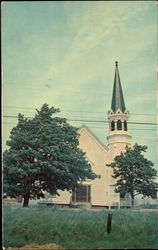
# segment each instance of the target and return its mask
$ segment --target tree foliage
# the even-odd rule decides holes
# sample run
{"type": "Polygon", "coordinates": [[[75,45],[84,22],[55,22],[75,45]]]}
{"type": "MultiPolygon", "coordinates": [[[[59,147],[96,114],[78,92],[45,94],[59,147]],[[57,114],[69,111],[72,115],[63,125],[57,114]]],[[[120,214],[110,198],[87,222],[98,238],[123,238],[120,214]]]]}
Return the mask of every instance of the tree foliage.
{"type": "Polygon", "coordinates": [[[49,108],[47,104],[43,104],[41,110],[37,110],[37,113],[33,119],[27,119],[19,113],[17,126],[12,129],[9,140],[7,142],[9,149],[4,152],[3,164],[4,176],[3,187],[4,185],[4,192],[7,196],[14,197],[21,195],[24,197],[24,206],[27,206],[29,199],[34,199],[44,197],[45,190],[51,194],[58,194],[57,190],[72,190],[83,181],[87,178],[93,179],[97,176],[92,172],[85,155],[79,147],[79,136],[77,132],[77,128],[70,126],[67,122],[65,118],[53,117],[51,116],[60,111],[59,109],[49,108]]]}
{"type": "Polygon", "coordinates": [[[142,152],[146,152],[147,148],[147,146],[143,146],[136,144],[132,148],[126,147],[126,151],[118,156],[114,157],[114,162],[111,163],[106,165],[113,168],[113,176],[116,180],[116,185],[115,183],[116,191],[119,192],[123,198],[126,193],[130,193],[132,198],[133,203],[134,205],[134,196],[141,194],[144,196],[142,197],[149,196],[155,199],[156,195],[156,191],[158,187],[157,183],[153,181],[156,177],[157,176],[157,172],[153,167],[153,163],[149,160],[145,158],[142,152]]]}

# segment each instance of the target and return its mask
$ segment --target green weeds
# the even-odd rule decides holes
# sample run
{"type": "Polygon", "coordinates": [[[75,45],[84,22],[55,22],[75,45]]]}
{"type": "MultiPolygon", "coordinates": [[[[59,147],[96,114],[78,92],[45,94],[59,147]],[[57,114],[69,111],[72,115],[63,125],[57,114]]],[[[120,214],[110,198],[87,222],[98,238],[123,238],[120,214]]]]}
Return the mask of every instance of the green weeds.
{"type": "Polygon", "coordinates": [[[30,244],[35,243],[40,245],[54,243],[66,248],[72,249],[79,248],[87,249],[106,248],[116,249],[119,248],[130,248],[132,249],[149,248],[149,249],[158,247],[158,212],[137,212],[130,209],[116,210],[112,210],[112,232],[108,236],[106,230],[108,210],[102,210],[96,211],[92,210],[66,209],[53,207],[39,206],[33,206],[29,208],[14,207],[13,205],[5,205],[3,211],[3,245],[6,247],[19,247],[30,244]]]}

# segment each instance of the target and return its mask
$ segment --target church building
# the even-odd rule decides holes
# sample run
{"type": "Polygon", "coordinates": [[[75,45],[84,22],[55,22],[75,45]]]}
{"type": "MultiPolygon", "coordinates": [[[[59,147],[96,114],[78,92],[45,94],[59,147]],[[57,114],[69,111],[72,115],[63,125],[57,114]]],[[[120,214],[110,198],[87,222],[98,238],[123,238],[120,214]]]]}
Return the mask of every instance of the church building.
{"type": "Polygon", "coordinates": [[[64,206],[80,206],[84,205],[88,207],[96,208],[115,207],[120,207],[120,194],[115,192],[115,188],[113,185],[116,181],[112,176],[113,169],[105,165],[112,162],[117,154],[118,155],[125,150],[126,145],[131,146],[131,136],[128,132],[128,125],[129,113],[126,108],[123,95],[119,73],[118,66],[118,62],[115,62],[115,73],[113,90],[112,97],[111,108],[108,112],[109,130],[107,137],[107,146],[102,143],[92,132],[87,126],[82,126],[79,130],[80,137],[79,138],[79,147],[84,151],[93,171],[97,176],[97,178],[93,180],[88,179],[84,182],[83,182],[81,187],[72,192],[64,191],[59,191],[60,196],[53,197],[49,197],[49,196],[40,202],[48,202],[64,206]]]}

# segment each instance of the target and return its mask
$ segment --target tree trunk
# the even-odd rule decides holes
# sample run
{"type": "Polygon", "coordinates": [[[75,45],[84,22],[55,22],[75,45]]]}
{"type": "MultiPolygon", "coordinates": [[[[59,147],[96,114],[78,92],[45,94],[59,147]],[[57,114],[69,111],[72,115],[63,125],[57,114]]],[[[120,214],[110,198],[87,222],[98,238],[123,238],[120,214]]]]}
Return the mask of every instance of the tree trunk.
{"type": "Polygon", "coordinates": [[[134,195],[135,194],[131,193],[132,203],[132,209],[134,206],[134,195]]]}
{"type": "Polygon", "coordinates": [[[134,196],[132,199],[132,207],[134,207],[134,196]]]}
{"type": "Polygon", "coordinates": [[[29,203],[29,196],[27,195],[22,198],[24,198],[23,207],[28,207],[29,203]]]}

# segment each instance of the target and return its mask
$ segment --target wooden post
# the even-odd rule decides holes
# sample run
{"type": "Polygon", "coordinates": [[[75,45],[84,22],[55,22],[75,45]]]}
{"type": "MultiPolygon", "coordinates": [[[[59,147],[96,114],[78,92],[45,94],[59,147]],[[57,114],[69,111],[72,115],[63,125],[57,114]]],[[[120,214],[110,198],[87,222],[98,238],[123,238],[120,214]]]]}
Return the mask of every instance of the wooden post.
{"type": "Polygon", "coordinates": [[[118,209],[120,209],[120,202],[118,202],[118,209]]]}
{"type": "Polygon", "coordinates": [[[107,232],[108,234],[111,233],[112,223],[112,213],[108,213],[108,217],[107,226],[107,232]]]}

